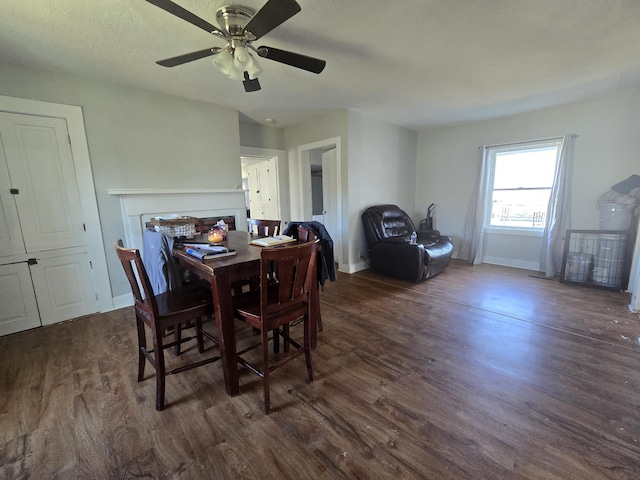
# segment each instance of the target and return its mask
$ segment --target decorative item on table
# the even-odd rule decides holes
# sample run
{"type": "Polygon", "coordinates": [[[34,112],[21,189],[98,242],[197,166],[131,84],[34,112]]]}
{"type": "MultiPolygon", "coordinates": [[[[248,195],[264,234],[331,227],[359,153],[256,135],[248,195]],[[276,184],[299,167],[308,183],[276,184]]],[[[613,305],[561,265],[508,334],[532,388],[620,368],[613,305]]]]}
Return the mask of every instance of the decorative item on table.
{"type": "Polygon", "coordinates": [[[224,235],[222,230],[217,226],[213,226],[209,231],[208,234],[207,239],[210,244],[217,244],[222,243],[224,239],[224,235]]]}
{"type": "Polygon", "coordinates": [[[193,238],[196,233],[197,218],[189,216],[182,216],[175,214],[151,218],[150,224],[154,226],[154,230],[158,231],[170,237],[175,238],[185,237],[186,238],[193,238]]]}
{"type": "Polygon", "coordinates": [[[221,218],[216,224],[216,225],[221,232],[222,232],[223,240],[227,240],[228,230],[228,225],[221,218]]]}

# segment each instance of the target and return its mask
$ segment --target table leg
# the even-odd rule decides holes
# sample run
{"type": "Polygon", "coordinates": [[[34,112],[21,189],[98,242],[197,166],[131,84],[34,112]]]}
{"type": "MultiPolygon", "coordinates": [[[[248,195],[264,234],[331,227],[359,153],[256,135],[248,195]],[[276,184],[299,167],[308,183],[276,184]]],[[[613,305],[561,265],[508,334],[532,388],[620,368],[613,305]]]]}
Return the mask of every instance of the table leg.
{"type": "Polygon", "coordinates": [[[230,279],[226,273],[221,272],[213,278],[211,284],[216,315],[216,319],[219,335],[219,346],[226,390],[228,395],[233,396],[239,393],[239,382],[236,357],[236,344],[231,287],[230,279]]]}

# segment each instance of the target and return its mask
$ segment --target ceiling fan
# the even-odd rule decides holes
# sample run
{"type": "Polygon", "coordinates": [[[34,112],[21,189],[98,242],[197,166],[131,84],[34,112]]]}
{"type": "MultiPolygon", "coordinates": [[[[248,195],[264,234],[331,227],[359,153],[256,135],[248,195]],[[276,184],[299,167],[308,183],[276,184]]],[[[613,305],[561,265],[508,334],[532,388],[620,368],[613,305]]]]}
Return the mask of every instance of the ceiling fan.
{"type": "Polygon", "coordinates": [[[295,0],[268,0],[257,13],[253,14],[249,9],[239,6],[225,6],[217,10],[216,17],[219,28],[169,0],[145,0],[148,2],[226,41],[226,47],[213,47],[157,61],[156,63],[165,67],[172,67],[210,56],[216,56],[213,61],[215,66],[232,79],[242,79],[246,93],[256,91],[261,89],[257,76],[263,71],[251,52],[258,56],[317,74],[322,73],[327,61],[300,54],[267,46],[255,47],[251,44],[299,12],[301,8],[295,0]]]}

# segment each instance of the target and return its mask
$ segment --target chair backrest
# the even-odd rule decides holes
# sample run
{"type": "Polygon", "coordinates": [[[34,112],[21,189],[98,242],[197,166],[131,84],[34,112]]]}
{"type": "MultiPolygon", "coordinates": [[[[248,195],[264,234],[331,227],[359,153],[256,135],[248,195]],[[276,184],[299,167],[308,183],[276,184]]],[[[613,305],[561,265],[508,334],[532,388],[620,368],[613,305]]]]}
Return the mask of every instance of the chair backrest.
{"type": "Polygon", "coordinates": [[[207,233],[210,228],[216,225],[218,221],[223,220],[227,226],[229,230],[236,230],[235,216],[226,216],[224,217],[214,217],[198,218],[198,223],[197,228],[198,232],[202,234],[207,233]]]}
{"type": "Polygon", "coordinates": [[[300,224],[297,228],[297,237],[298,241],[303,242],[307,242],[314,241],[318,238],[317,237],[313,231],[301,225],[300,224]]]}
{"type": "Polygon", "coordinates": [[[114,245],[117,255],[122,265],[133,292],[136,311],[144,316],[146,321],[150,321],[158,317],[158,308],[155,296],[152,287],[139,251],[138,249],[130,249],[123,246],[122,240],[117,240],[114,245]]]}
{"type": "Polygon", "coordinates": [[[248,229],[249,233],[254,233],[263,236],[274,236],[279,234],[280,230],[281,220],[274,220],[254,219],[250,218],[247,219],[248,229]]]}
{"type": "Polygon", "coordinates": [[[369,247],[383,239],[394,238],[404,238],[408,243],[412,233],[416,230],[415,226],[409,216],[401,209],[395,205],[377,205],[368,208],[363,212],[362,217],[366,240],[369,247]]]}
{"type": "Polygon", "coordinates": [[[313,283],[316,279],[316,263],[317,241],[312,241],[288,247],[270,248],[264,248],[261,253],[261,277],[260,286],[261,308],[261,316],[265,325],[269,325],[269,329],[296,319],[306,312],[309,302],[309,296],[313,283]],[[275,272],[277,282],[273,283],[273,272],[275,272]]]}

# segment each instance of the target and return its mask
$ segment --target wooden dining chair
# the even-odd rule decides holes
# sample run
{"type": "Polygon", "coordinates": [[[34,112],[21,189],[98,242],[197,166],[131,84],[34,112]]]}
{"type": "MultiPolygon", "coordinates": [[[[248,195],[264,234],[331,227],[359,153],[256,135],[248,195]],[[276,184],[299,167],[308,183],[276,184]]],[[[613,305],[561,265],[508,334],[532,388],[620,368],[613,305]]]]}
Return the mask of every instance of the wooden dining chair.
{"type": "Polygon", "coordinates": [[[222,217],[210,217],[198,218],[198,223],[196,227],[198,233],[202,234],[206,234],[210,228],[217,225],[218,221],[223,220],[227,226],[229,231],[236,229],[235,216],[226,216],[222,217]]]}
{"type": "Polygon", "coordinates": [[[123,246],[122,240],[117,240],[114,245],[116,252],[131,286],[134,297],[138,342],[138,382],[143,381],[146,360],[156,369],[156,410],[163,410],[165,401],[165,380],[166,376],[211,363],[221,358],[216,356],[181,365],[167,372],[164,353],[166,349],[196,339],[199,353],[204,353],[204,336],[216,343],[218,339],[202,329],[202,318],[212,316],[212,292],[198,284],[180,287],[155,295],[138,249],[128,249],[123,246]],[[192,322],[195,322],[195,336],[183,337],[177,334],[174,341],[165,343],[165,338],[170,331],[179,331],[193,326],[192,322]],[[153,341],[153,349],[147,349],[145,325],[150,329],[153,341]]]}
{"type": "Polygon", "coordinates": [[[311,359],[310,315],[311,311],[310,292],[313,284],[316,280],[316,251],[317,245],[314,241],[288,247],[266,248],[261,251],[260,287],[258,292],[253,291],[234,297],[234,316],[260,331],[262,341],[247,348],[236,354],[239,363],[263,378],[265,414],[270,414],[270,374],[299,355],[305,355],[309,381],[313,381],[313,373],[311,359]],[[287,345],[293,346],[294,350],[285,349],[288,353],[271,365],[268,344],[270,331],[277,331],[287,345]],[[288,329],[282,328],[302,318],[304,339],[301,345],[290,337],[288,329]],[[256,365],[246,360],[243,356],[255,347],[261,347],[262,355],[261,365],[256,365]],[[277,283],[271,281],[270,276],[273,271],[273,265],[276,265],[277,283]]]}
{"type": "MultiPolygon", "coordinates": [[[[248,232],[257,235],[261,237],[277,236],[280,232],[281,220],[270,220],[247,218],[248,232]]],[[[257,290],[257,284],[256,279],[248,279],[244,284],[248,283],[251,290],[257,290]]],[[[279,341],[273,344],[277,352],[279,347],[279,341]]]]}
{"type": "Polygon", "coordinates": [[[250,233],[256,234],[260,236],[275,236],[280,233],[281,221],[279,220],[273,220],[255,219],[249,218],[247,221],[249,234],[250,233]]]}
{"type": "MultiPolygon", "coordinates": [[[[315,233],[310,229],[300,224],[297,228],[297,238],[299,242],[317,242],[318,239],[315,233]]],[[[319,301],[316,297],[312,303],[312,307],[314,310],[318,331],[323,331],[323,327],[319,305],[319,301]]],[[[318,295],[318,290],[317,286],[314,286],[314,290],[312,291],[312,295],[318,295]]],[[[320,250],[320,246],[318,242],[317,250],[320,250]]],[[[287,345],[285,345],[286,350],[287,345]]]]}
{"type": "Polygon", "coordinates": [[[300,224],[297,228],[297,237],[298,241],[303,242],[316,241],[317,237],[314,232],[310,229],[300,224]]]}

